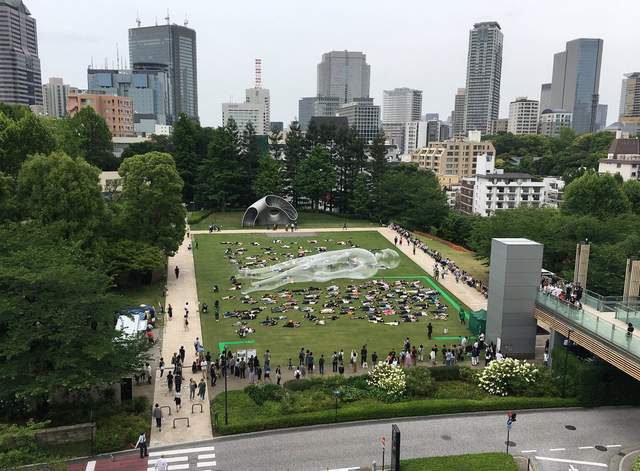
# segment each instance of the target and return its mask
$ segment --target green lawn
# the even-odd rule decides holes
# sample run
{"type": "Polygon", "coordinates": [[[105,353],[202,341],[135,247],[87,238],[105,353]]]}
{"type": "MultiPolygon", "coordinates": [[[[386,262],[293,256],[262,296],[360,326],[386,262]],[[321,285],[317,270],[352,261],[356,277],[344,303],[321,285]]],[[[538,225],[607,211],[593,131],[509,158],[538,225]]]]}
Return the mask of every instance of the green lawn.
{"type": "MultiPolygon", "coordinates": [[[[337,215],[321,212],[299,212],[298,228],[310,228],[331,227],[342,228],[346,221],[348,227],[376,227],[379,225],[371,221],[341,217],[337,215]]],[[[189,221],[190,225],[193,230],[204,230],[208,229],[209,224],[215,224],[219,226],[223,229],[241,229],[241,223],[243,212],[239,211],[221,212],[217,212],[209,214],[200,222],[192,222],[207,213],[205,212],[196,211],[189,214],[189,221]]]]}
{"type": "Polygon", "coordinates": [[[165,280],[163,279],[147,285],[140,285],[126,289],[118,290],[115,292],[123,297],[123,307],[127,307],[142,304],[148,304],[158,308],[161,301],[164,306],[164,297],[163,292],[165,285],[165,280]]]}
{"type": "Polygon", "coordinates": [[[474,454],[451,456],[414,459],[401,461],[400,471],[472,471],[517,471],[517,466],[512,456],[504,453],[483,453],[481,454],[474,454]]]}
{"type": "MultiPolygon", "coordinates": [[[[430,350],[432,343],[452,343],[435,340],[430,344],[426,336],[426,325],[428,321],[421,317],[418,323],[401,323],[397,326],[370,323],[365,319],[351,319],[345,315],[334,321],[327,319],[326,325],[322,326],[306,322],[301,311],[290,311],[284,314],[291,319],[304,322],[301,328],[282,328],[282,322],[272,327],[260,326],[259,321],[271,314],[268,304],[267,309],[258,315],[258,319],[247,322],[257,331],[247,338],[256,342],[249,348],[255,348],[260,356],[268,348],[272,354],[272,366],[287,364],[288,358],[296,359],[298,350],[303,347],[312,351],[316,359],[323,353],[327,358],[335,351],[342,349],[348,354],[353,348],[359,353],[362,344],[366,344],[370,355],[374,350],[381,356],[386,354],[392,349],[400,350],[404,338],[409,336],[413,344],[424,344],[426,350],[430,350]]],[[[194,249],[199,301],[210,305],[209,314],[201,317],[205,348],[215,352],[219,342],[240,340],[236,333],[238,319],[222,319],[222,312],[245,309],[261,305],[250,306],[240,302],[241,292],[227,290],[232,286],[228,278],[238,270],[224,256],[225,249],[240,246],[222,244],[225,242],[242,242],[247,251],[247,256],[261,254],[264,247],[278,245],[272,243],[273,235],[206,234],[197,236],[198,249],[194,249]],[[216,322],[213,315],[214,299],[220,299],[221,309],[221,320],[216,322]],[[219,284],[220,291],[216,296],[211,288],[219,284]],[[232,300],[221,300],[226,296],[237,296],[232,300]],[[251,245],[255,240],[261,244],[258,248],[251,245]]],[[[392,244],[376,231],[346,233],[340,232],[285,238],[281,233],[276,236],[294,249],[299,246],[312,250],[323,244],[329,250],[346,248],[337,242],[350,240],[358,246],[370,249],[392,248],[392,244]],[[311,239],[316,239],[319,244],[310,244],[311,239]]],[[[468,335],[468,330],[459,324],[457,312],[450,308],[449,320],[431,320],[434,327],[434,337],[443,335],[443,329],[447,327],[449,336],[468,335]]],[[[386,277],[399,276],[426,275],[409,257],[401,254],[401,265],[395,269],[382,271],[378,274],[386,277]]],[[[326,286],[333,284],[343,287],[349,284],[364,284],[366,280],[335,280],[326,284],[312,283],[322,290],[322,298],[315,307],[317,315],[326,298],[326,286]]],[[[262,292],[253,292],[252,297],[259,301],[262,292]]],[[[309,285],[288,285],[292,289],[306,287],[309,285]]],[[[399,316],[389,316],[384,320],[397,320],[399,316]]]]}
{"type": "Polygon", "coordinates": [[[430,248],[439,252],[446,258],[449,258],[455,261],[458,266],[469,273],[475,278],[480,280],[484,283],[488,283],[489,275],[489,268],[483,261],[476,258],[474,252],[463,250],[459,250],[430,237],[418,235],[418,238],[427,244],[430,248]]]}

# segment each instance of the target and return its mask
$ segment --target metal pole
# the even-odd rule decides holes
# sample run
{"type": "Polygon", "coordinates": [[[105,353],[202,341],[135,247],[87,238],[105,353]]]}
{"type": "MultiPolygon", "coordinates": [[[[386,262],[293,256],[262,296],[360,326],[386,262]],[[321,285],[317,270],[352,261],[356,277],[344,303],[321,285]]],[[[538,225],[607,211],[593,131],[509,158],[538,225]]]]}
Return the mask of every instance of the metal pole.
{"type": "Polygon", "coordinates": [[[571,328],[568,330],[567,339],[567,344],[565,347],[565,354],[564,361],[563,376],[562,393],[562,397],[565,397],[566,393],[566,385],[568,365],[568,356],[570,341],[570,336],[572,332],[571,328]]]}
{"type": "Polygon", "coordinates": [[[228,425],[228,412],[227,391],[228,393],[227,386],[228,364],[225,354],[225,365],[224,363],[225,369],[224,381],[225,389],[225,395],[224,399],[225,409],[225,425],[228,425]]]}
{"type": "Polygon", "coordinates": [[[382,471],[384,471],[385,454],[385,449],[383,446],[382,461],[382,471]]]}
{"type": "Polygon", "coordinates": [[[337,422],[338,408],[338,397],[339,396],[335,395],[335,417],[334,421],[337,422]]]}
{"type": "Polygon", "coordinates": [[[510,427],[507,427],[507,432],[506,449],[506,453],[509,454],[509,445],[510,431],[510,427]]]}

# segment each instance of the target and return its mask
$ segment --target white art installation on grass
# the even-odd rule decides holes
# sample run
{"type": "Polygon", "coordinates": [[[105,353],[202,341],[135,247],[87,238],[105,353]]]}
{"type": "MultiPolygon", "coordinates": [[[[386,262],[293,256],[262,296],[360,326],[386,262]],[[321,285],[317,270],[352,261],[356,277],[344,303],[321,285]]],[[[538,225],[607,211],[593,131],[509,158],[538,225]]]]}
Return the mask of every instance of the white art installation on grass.
{"type": "Polygon", "coordinates": [[[290,260],[267,267],[256,269],[241,269],[238,277],[256,280],[243,290],[244,294],[264,290],[273,290],[287,284],[307,282],[325,282],[335,279],[366,279],[374,277],[380,269],[389,269],[396,268],[400,262],[399,254],[395,250],[387,249],[374,253],[361,247],[341,250],[325,252],[314,255],[290,260]]]}

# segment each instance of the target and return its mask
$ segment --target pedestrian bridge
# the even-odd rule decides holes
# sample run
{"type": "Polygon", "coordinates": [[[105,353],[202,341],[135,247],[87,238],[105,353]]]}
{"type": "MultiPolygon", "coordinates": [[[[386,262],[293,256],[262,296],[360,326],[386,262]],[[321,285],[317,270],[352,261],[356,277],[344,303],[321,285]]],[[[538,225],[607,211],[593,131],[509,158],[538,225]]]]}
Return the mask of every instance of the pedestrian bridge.
{"type": "Polygon", "coordinates": [[[534,315],[538,321],[589,351],[640,381],[640,328],[640,311],[636,302],[630,303],[611,298],[604,298],[593,293],[585,293],[581,309],[555,296],[539,291],[536,296],[534,315]],[[627,335],[627,322],[635,323],[636,329],[632,336],[627,335]]]}

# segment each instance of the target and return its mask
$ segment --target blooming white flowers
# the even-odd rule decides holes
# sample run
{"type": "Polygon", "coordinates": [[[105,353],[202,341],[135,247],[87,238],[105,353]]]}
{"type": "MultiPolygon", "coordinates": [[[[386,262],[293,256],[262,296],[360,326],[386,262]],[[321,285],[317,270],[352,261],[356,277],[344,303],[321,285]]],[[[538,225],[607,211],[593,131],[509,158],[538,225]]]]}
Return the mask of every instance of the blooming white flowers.
{"type": "Polygon", "coordinates": [[[380,391],[385,395],[387,400],[391,401],[400,397],[404,394],[406,387],[406,378],[404,370],[397,366],[390,365],[384,362],[381,362],[368,372],[367,383],[380,391]]]}
{"type": "Polygon", "coordinates": [[[539,377],[539,372],[535,365],[527,362],[511,358],[507,358],[501,361],[494,361],[476,375],[476,381],[481,388],[493,395],[505,396],[514,392],[514,388],[529,385],[533,385],[539,377]]]}

